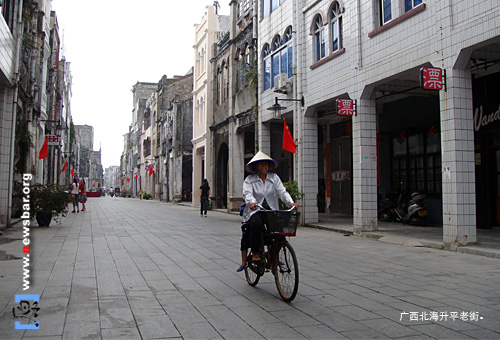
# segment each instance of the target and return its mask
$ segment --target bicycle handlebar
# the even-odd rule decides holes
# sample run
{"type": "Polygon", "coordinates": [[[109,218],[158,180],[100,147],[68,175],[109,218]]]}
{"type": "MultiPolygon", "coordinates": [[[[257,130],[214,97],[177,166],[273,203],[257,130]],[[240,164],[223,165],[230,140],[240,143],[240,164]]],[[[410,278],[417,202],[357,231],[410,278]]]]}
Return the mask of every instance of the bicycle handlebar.
{"type": "MultiPolygon", "coordinates": [[[[262,205],[258,204],[255,205],[260,209],[258,210],[262,210],[266,212],[283,211],[281,210],[273,210],[264,208],[262,205]]],[[[292,207],[286,210],[282,210],[285,211],[289,212],[295,209],[295,208],[293,205],[292,207]]]]}

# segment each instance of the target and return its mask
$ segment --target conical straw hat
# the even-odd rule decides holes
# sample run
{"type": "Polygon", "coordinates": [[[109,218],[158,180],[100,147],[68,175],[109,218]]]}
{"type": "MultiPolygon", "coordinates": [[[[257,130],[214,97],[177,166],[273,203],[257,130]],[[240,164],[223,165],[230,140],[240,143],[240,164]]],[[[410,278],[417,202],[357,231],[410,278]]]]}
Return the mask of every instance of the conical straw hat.
{"type": "Polygon", "coordinates": [[[279,163],[261,151],[257,151],[259,152],[249,161],[245,167],[246,171],[250,173],[256,173],[255,165],[257,162],[264,161],[268,161],[269,163],[269,172],[273,171],[277,168],[278,164],[279,163]]]}

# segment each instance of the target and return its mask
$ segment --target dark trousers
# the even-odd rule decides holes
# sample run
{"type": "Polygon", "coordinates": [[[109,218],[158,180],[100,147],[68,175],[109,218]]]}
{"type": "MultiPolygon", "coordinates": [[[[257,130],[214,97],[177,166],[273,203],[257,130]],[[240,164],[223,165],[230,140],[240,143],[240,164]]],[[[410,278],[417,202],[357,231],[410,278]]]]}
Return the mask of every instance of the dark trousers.
{"type": "Polygon", "coordinates": [[[200,213],[206,215],[209,206],[209,202],[208,197],[202,197],[201,200],[201,208],[200,213]]]}
{"type": "Polygon", "coordinates": [[[257,212],[251,216],[251,218],[247,221],[249,234],[250,238],[251,249],[252,253],[259,253],[262,246],[262,238],[264,225],[267,221],[266,213],[261,212],[257,212]]]}

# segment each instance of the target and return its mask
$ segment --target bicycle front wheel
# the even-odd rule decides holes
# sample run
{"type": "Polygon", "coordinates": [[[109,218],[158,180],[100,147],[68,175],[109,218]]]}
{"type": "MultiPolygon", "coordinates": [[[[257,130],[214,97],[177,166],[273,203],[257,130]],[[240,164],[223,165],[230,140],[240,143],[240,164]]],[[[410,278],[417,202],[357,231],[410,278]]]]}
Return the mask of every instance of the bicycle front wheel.
{"type": "Polygon", "coordinates": [[[289,302],[293,300],[297,294],[299,281],[299,275],[297,259],[293,248],[286,240],[280,247],[276,253],[273,263],[273,272],[277,289],[280,295],[284,301],[289,302]]]}

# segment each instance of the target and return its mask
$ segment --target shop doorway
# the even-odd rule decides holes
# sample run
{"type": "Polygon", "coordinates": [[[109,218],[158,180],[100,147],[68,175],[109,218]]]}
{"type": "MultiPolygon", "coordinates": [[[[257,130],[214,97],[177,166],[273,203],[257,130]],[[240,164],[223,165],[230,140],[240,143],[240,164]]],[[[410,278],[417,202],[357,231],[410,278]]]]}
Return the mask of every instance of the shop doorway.
{"type": "Polygon", "coordinates": [[[331,138],[331,190],[330,213],[341,216],[352,216],[353,212],[353,200],[352,177],[352,140],[351,136],[342,136],[342,137],[331,138]]]}
{"type": "Polygon", "coordinates": [[[228,180],[228,160],[229,150],[227,144],[223,143],[219,149],[217,161],[217,168],[215,169],[216,191],[216,208],[227,208],[227,202],[228,180]]]}
{"type": "Polygon", "coordinates": [[[495,226],[500,226],[500,147],[496,147],[492,150],[493,154],[495,167],[494,179],[495,183],[494,188],[494,201],[495,206],[493,210],[494,214],[493,219],[494,223],[492,224],[495,226]]]}

